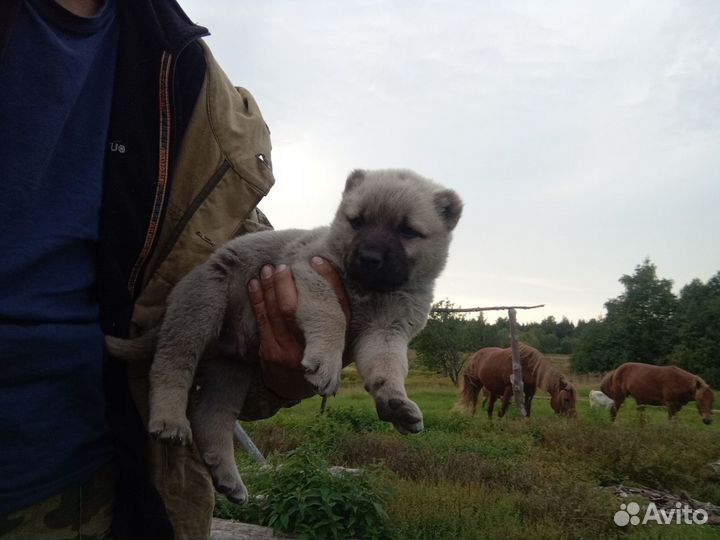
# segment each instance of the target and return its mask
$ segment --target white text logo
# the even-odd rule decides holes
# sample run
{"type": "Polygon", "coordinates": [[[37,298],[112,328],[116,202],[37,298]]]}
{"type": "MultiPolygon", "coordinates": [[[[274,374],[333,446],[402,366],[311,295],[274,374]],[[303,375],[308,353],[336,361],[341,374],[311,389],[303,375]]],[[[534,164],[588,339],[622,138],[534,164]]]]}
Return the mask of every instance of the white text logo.
{"type": "Polygon", "coordinates": [[[620,510],[614,514],[614,521],[616,525],[623,527],[629,525],[635,525],[651,523],[664,524],[694,524],[701,525],[707,523],[708,519],[708,512],[703,509],[694,509],[686,505],[682,505],[680,502],[676,503],[674,508],[662,508],[658,509],[654,502],[649,503],[642,518],[640,516],[641,508],[638,503],[632,502],[628,504],[620,504],[620,510]]]}

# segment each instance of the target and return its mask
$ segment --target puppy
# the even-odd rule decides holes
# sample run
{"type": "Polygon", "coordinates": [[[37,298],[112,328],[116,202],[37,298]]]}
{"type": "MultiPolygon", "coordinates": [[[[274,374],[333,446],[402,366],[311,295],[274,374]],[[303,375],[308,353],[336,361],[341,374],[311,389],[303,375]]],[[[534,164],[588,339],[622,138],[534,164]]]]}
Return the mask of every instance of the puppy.
{"type": "MultiPolygon", "coordinates": [[[[293,272],[298,296],[296,318],[306,342],[302,363],[306,379],[322,396],[336,393],[343,363],[355,362],[365,388],[374,398],[379,418],[390,422],[403,434],[423,431],[423,415],[415,403],[408,399],[404,384],[407,373],[407,347],[410,340],[424,327],[432,301],[434,283],[445,264],[452,233],[461,215],[462,203],[458,195],[408,170],[356,170],[348,176],[339,208],[331,225],[311,230],[266,231],[238,237],[225,244],[179,282],[169,296],[167,310],[159,333],[150,375],[150,433],[164,441],[190,445],[193,438],[212,476],[216,490],[238,504],[247,501],[247,492],[236,467],[233,450],[233,427],[236,419],[261,406],[251,402],[258,383],[258,335],[246,287],[264,264],[287,264],[293,272]],[[332,287],[308,264],[315,254],[326,259],[338,269],[347,289],[352,315],[349,329],[332,287]]],[[[120,357],[131,357],[132,342],[108,339],[109,349],[120,357]]],[[[260,414],[273,415],[278,407],[270,407],[260,414]]]]}

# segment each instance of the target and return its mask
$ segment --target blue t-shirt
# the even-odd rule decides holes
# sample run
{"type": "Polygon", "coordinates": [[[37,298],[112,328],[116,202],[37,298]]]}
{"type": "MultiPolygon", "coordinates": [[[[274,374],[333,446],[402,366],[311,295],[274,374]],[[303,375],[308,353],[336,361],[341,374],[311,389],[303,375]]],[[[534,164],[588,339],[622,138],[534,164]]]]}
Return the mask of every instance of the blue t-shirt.
{"type": "Polygon", "coordinates": [[[52,0],[27,0],[20,10],[0,66],[0,516],[30,505],[86,480],[112,458],[105,416],[102,377],[104,346],[95,294],[96,260],[105,147],[109,123],[118,38],[115,0],[108,0],[94,18],[81,18],[67,11],[52,0]]]}

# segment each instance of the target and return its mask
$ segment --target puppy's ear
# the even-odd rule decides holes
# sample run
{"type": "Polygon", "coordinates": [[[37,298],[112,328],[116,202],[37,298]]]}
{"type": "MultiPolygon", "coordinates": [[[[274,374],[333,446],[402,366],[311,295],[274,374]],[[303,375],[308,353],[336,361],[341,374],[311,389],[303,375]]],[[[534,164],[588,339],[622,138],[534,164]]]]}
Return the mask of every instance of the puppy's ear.
{"type": "Polygon", "coordinates": [[[461,200],[455,191],[447,189],[436,193],[434,196],[434,202],[438,213],[445,223],[448,230],[450,231],[454,229],[461,215],[462,211],[463,205],[461,200]]]}
{"type": "Polygon", "coordinates": [[[345,186],[344,193],[347,193],[353,190],[363,182],[365,178],[366,171],[361,169],[356,169],[350,173],[350,174],[347,178],[345,186]]]}

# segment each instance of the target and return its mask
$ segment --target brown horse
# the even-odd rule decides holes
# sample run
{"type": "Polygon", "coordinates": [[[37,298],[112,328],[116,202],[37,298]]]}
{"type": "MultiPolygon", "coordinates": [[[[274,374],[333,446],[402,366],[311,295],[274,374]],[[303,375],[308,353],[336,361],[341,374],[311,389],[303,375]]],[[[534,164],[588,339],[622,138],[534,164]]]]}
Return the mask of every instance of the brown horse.
{"type": "Polygon", "coordinates": [[[608,397],[613,398],[612,391],[612,378],[615,370],[611,370],[611,371],[605,374],[601,381],[600,388],[603,393],[608,397]]]}
{"type": "MultiPolygon", "coordinates": [[[[459,398],[459,405],[475,413],[479,394],[482,389],[488,393],[488,415],[491,419],[497,397],[502,397],[502,405],[498,417],[504,416],[512,398],[512,387],[510,377],[512,373],[512,352],[510,348],[504,349],[491,347],[482,349],[475,353],[465,368],[463,378],[463,386],[459,398]]],[[[520,344],[519,350],[522,369],[526,413],[530,416],[532,400],[538,387],[549,392],[551,396],[551,406],[556,413],[571,416],[575,415],[576,392],[564,376],[547,361],[539,351],[525,344],[520,344]]]]}
{"type": "Polygon", "coordinates": [[[712,412],[714,401],[714,393],[708,384],[701,378],[675,366],[658,366],[633,362],[622,364],[612,373],[609,385],[610,394],[602,390],[615,401],[611,411],[611,416],[614,421],[618,411],[627,397],[634,397],[638,405],[665,405],[668,409],[669,418],[673,417],[689,402],[694,400],[705,424],[712,424],[712,412]]]}

